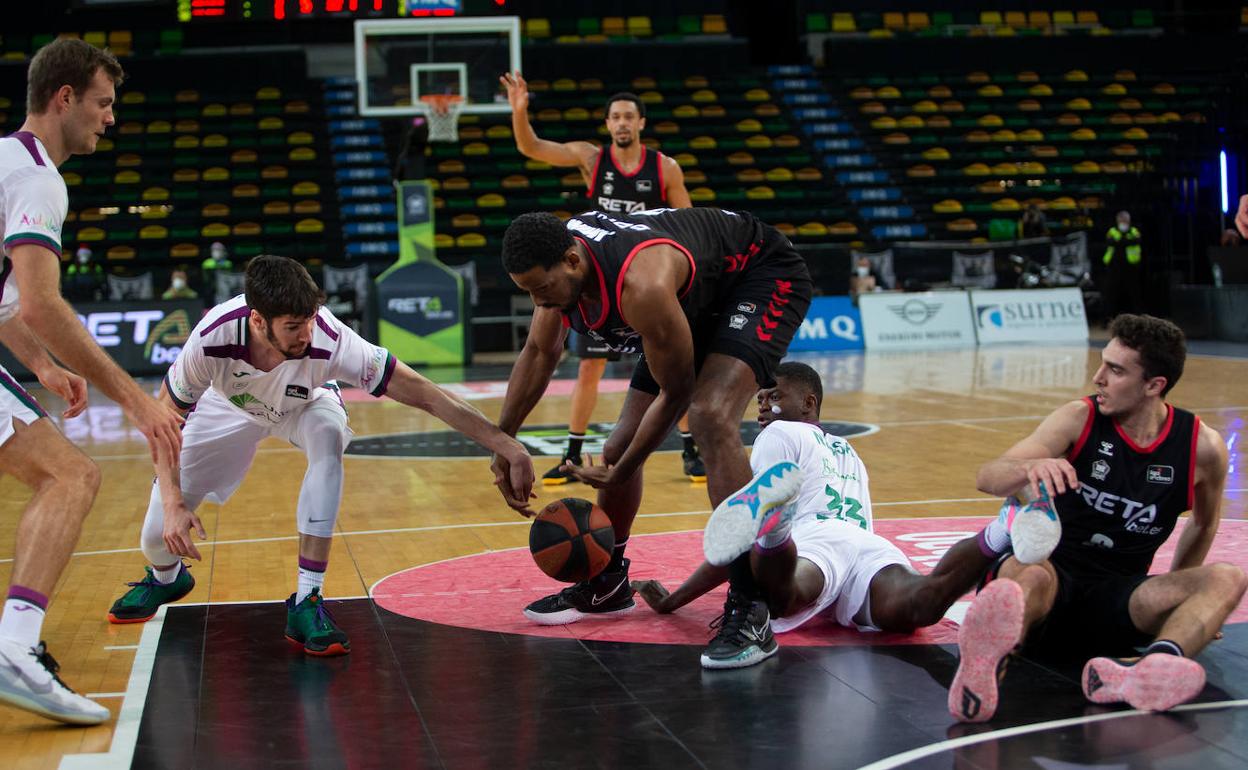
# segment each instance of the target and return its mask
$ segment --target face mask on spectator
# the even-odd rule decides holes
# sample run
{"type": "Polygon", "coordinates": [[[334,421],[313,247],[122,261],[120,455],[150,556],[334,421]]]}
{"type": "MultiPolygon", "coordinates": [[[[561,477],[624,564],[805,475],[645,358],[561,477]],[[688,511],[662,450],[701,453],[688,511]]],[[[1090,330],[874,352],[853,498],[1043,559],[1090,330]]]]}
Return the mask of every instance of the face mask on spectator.
{"type": "Polygon", "coordinates": [[[179,277],[171,279],[171,287],[175,290],[181,290],[186,288],[186,280],[179,277]]]}
{"type": "Polygon", "coordinates": [[[1129,223],[1120,222],[1117,226],[1120,231],[1125,233],[1125,232],[1129,231],[1130,227],[1129,223]]]}
{"type": "Polygon", "coordinates": [[[856,266],[855,270],[858,277],[868,277],[870,274],[870,268],[867,266],[856,266]]]}

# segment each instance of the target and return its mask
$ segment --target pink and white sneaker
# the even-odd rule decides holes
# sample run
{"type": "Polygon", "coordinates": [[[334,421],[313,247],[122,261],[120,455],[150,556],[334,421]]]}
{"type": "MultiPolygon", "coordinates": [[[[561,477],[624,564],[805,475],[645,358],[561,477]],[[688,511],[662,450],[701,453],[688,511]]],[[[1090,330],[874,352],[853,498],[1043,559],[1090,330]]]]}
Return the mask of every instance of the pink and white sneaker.
{"type": "Polygon", "coordinates": [[[1040,483],[1040,497],[1025,504],[1014,497],[1007,498],[1000,510],[999,516],[1009,534],[1014,556],[1023,564],[1039,563],[1049,558],[1061,539],[1061,525],[1052,502],[1043,483],[1040,483]]]}
{"type": "Polygon", "coordinates": [[[1141,711],[1166,711],[1197,696],[1204,688],[1206,677],[1203,667],[1192,659],[1164,653],[1153,653],[1131,662],[1105,657],[1092,658],[1084,667],[1081,679],[1082,689],[1087,699],[1095,703],[1113,703],[1124,702],[1141,711]]]}
{"type": "Polygon", "coordinates": [[[969,609],[959,630],[960,664],[949,692],[948,707],[950,714],[960,722],[983,722],[992,718],[998,706],[998,683],[1008,656],[1022,639],[1024,614],[1024,598],[1022,588],[1014,581],[1001,579],[992,581],[978,595],[969,609]]]}

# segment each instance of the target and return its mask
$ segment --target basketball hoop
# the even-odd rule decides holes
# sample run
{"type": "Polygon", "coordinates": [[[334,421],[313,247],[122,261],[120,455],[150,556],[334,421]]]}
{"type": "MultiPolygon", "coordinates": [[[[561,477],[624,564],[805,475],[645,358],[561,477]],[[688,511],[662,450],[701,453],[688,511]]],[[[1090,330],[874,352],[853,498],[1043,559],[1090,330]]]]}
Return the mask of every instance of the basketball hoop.
{"type": "Polygon", "coordinates": [[[420,96],[419,103],[415,105],[419,113],[425,116],[429,124],[429,141],[458,142],[458,121],[460,112],[464,104],[463,96],[453,94],[430,94],[420,96]]]}

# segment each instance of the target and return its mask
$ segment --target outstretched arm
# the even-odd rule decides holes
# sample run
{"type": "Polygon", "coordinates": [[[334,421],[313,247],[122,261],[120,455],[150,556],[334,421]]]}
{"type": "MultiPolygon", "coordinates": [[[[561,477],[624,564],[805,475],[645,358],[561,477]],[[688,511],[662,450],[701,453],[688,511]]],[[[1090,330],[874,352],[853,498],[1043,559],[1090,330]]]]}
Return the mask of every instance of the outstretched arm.
{"type": "Polygon", "coordinates": [[[1050,495],[1062,494],[1069,489],[1078,489],[1079,483],[1073,466],[1065,459],[1065,455],[1078,439],[1089,414],[1088,402],[1080,400],[1067,403],[1050,414],[1031,435],[1015,444],[1002,456],[983,465],[977,475],[977,486],[979,490],[994,496],[1003,497],[1026,492],[1028,497],[1034,498],[1038,496],[1037,484],[1043,481],[1050,495]]]}
{"type": "Polygon", "coordinates": [[[661,614],[670,613],[693,601],[727,581],[728,567],[717,567],[704,562],[674,591],[669,593],[665,587],[656,580],[634,581],[632,586],[653,610],[661,614]]]}
{"type": "Polygon", "coordinates": [[[1221,514],[1220,509],[1229,463],[1229,454],[1223,439],[1217,431],[1202,423],[1197,441],[1196,475],[1192,513],[1181,535],[1172,560],[1171,571],[1203,565],[1219,527],[1221,514]]]}
{"type": "Polygon", "coordinates": [[[539,138],[531,125],[528,116],[529,95],[526,83],[520,72],[506,73],[500,76],[500,81],[506,89],[512,112],[513,132],[518,150],[527,157],[561,167],[578,167],[586,177],[592,172],[591,160],[599,150],[595,145],[582,141],[562,143],[539,138]]]}
{"type": "Polygon", "coordinates": [[[87,389],[85,380],[80,376],[61,367],[54,362],[40,342],[20,318],[15,316],[0,324],[0,342],[29,370],[35,375],[43,386],[66,401],[68,407],[61,413],[64,418],[77,417],[87,406],[87,389]]]}

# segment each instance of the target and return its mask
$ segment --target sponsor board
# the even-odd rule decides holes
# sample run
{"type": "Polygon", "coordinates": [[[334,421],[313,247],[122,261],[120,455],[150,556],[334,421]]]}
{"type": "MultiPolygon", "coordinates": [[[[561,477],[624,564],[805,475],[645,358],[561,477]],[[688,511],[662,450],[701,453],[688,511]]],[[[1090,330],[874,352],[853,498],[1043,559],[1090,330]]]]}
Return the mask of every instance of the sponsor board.
{"type": "Polygon", "coordinates": [[[1085,342],[1088,338],[1088,326],[1081,293],[1077,288],[972,291],[971,296],[976,330],[980,344],[1027,342],[1062,343],[1085,342]]]}
{"type": "Polygon", "coordinates": [[[859,302],[865,346],[870,350],[884,350],[950,348],[971,347],[977,343],[967,292],[961,291],[945,292],[904,293],[884,292],[860,295],[859,302]]]}
{"type": "MultiPolygon", "coordinates": [[[[814,297],[797,334],[788,347],[790,351],[816,351],[859,350],[863,349],[862,323],[859,311],[846,296],[814,297]]],[[[744,312],[752,312],[739,307],[744,312]]]]}

